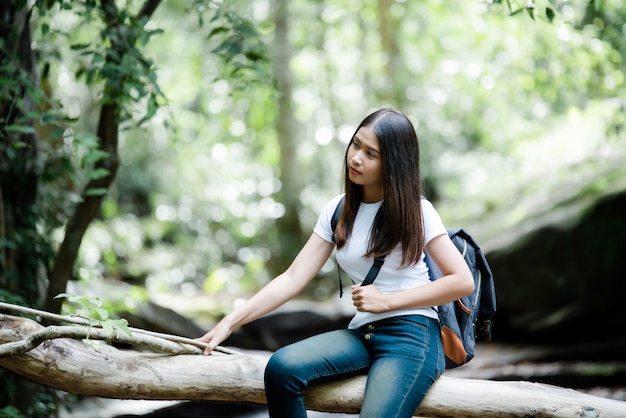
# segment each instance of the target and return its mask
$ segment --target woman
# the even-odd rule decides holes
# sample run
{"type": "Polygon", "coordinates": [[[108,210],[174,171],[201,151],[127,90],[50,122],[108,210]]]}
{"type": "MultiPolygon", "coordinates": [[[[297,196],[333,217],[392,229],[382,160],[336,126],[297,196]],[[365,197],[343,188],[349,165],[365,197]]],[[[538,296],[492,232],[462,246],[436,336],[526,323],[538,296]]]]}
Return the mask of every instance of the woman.
{"type": "MultiPolygon", "coordinates": [[[[345,158],[345,205],[336,230],[337,261],[353,280],[352,300],[357,312],[347,328],[320,334],[281,348],[272,355],[265,370],[265,386],[270,416],[290,418],[307,417],[302,391],[310,384],[366,373],[368,377],[360,416],[374,418],[411,417],[429,389],[445,368],[437,315],[433,307],[469,294],[473,291],[473,280],[468,267],[447,234],[441,219],[431,204],[422,198],[418,142],[414,127],[405,115],[393,109],[381,109],[366,117],[357,129],[348,146],[345,158]],[[359,286],[378,255],[385,255],[386,259],[374,284],[359,286]],[[431,283],[423,258],[426,250],[445,276],[431,283]]],[[[332,238],[331,217],[341,195],[328,202],[320,215],[312,235],[287,270],[272,281],[245,303],[230,313],[200,339],[208,344],[206,355],[230,335],[234,328],[252,321],[278,307],[296,295],[313,279],[330,256],[335,245],[332,238]]]]}

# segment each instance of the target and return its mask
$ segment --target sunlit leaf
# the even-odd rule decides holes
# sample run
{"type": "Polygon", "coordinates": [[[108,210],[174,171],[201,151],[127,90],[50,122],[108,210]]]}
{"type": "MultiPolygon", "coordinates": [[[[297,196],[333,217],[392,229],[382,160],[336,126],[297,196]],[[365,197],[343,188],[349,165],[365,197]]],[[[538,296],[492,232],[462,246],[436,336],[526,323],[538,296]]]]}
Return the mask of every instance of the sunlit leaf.
{"type": "Polygon", "coordinates": [[[105,320],[100,323],[101,326],[106,335],[111,336],[112,336],[114,331],[114,327],[112,322],[108,320],[105,320]]]}
{"type": "Polygon", "coordinates": [[[83,157],[82,161],[83,167],[89,164],[92,164],[101,160],[109,156],[109,153],[105,151],[99,149],[95,149],[90,151],[83,157]]]}
{"type": "Polygon", "coordinates": [[[128,336],[132,336],[132,333],[128,326],[128,321],[125,319],[121,318],[122,319],[111,320],[106,321],[110,323],[111,323],[112,326],[118,331],[128,336]]]}
{"type": "Polygon", "coordinates": [[[103,321],[108,319],[109,318],[109,314],[107,310],[103,308],[97,308],[94,310],[97,315],[93,315],[97,318],[94,318],[103,321]]]}
{"type": "Polygon", "coordinates": [[[88,171],[87,174],[87,178],[92,179],[98,179],[103,178],[109,175],[109,173],[110,173],[108,169],[100,168],[96,168],[98,169],[93,169],[88,171]]]}

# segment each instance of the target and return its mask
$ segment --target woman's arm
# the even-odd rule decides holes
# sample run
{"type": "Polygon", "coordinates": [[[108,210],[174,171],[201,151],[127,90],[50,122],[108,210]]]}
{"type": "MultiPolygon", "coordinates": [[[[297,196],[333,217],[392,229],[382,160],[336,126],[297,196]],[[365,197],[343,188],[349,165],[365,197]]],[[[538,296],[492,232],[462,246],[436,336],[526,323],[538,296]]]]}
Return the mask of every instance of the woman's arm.
{"type": "Polygon", "coordinates": [[[328,259],[335,245],[330,243],[313,233],[287,270],[275,278],[248,300],[225,317],[212,329],[198,340],[208,343],[205,354],[209,354],[212,350],[229,336],[235,328],[250,322],[272,311],[299,293],[316,275],[328,259]]]}
{"type": "Polygon", "coordinates": [[[430,240],[426,247],[428,254],[443,274],[441,278],[426,285],[411,289],[385,294],[381,293],[375,286],[352,286],[353,302],[359,311],[378,313],[406,308],[425,307],[437,306],[455,300],[472,292],[474,288],[474,281],[470,270],[462,256],[450,239],[447,234],[442,234],[430,240]]]}

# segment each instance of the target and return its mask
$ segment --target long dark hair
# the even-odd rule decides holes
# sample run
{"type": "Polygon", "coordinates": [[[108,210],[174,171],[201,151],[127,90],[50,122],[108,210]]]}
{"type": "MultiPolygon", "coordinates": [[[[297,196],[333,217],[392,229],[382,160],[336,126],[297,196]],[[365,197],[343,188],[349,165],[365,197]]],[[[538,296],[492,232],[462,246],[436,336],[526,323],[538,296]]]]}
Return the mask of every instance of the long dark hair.
{"type": "MultiPolygon", "coordinates": [[[[353,137],[360,128],[366,126],[371,127],[379,142],[382,159],[383,186],[383,203],[373,223],[366,257],[375,257],[388,254],[400,243],[402,250],[402,268],[416,264],[420,260],[424,245],[423,217],[421,208],[422,182],[419,167],[419,148],[417,135],[413,125],[403,113],[393,109],[385,108],[368,115],[357,128],[353,137]]],[[[342,249],[351,235],[357,211],[363,198],[363,187],[350,181],[348,174],[347,151],[344,160],[344,173],[345,205],[338,224],[336,234],[337,247],[342,249]]]]}

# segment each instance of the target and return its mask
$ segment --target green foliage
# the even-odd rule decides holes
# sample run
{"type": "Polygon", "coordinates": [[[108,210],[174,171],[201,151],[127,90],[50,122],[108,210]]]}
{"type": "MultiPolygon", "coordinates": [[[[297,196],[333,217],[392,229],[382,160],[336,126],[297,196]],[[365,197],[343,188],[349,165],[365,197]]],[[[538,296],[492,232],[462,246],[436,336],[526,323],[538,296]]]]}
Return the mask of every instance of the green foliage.
{"type": "MultiPolygon", "coordinates": [[[[62,114],[54,110],[55,102],[47,96],[44,89],[37,83],[33,83],[31,76],[11,49],[3,47],[0,56],[0,147],[0,185],[1,189],[0,216],[0,300],[23,305],[36,305],[39,301],[37,286],[40,272],[51,258],[52,252],[49,236],[42,232],[46,225],[60,225],[59,219],[55,215],[64,202],[64,193],[59,193],[60,199],[51,200],[47,205],[37,205],[35,197],[38,191],[62,178],[68,170],[66,154],[61,150],[55,148],[53,144],[60,142],[65,122],[62,114]],[[47,132],[49,141],[40,146],[32,139],[43,132],[47,132]]],[[[55,409],[50,390],[33,384],[3,368],[0,372],[0,416],[13,417],[27,416],[33,418],[54,416],[55,409]],[[17,407],[19,403],[23,415],[17,407]]]]}
{"type": "MultiPolygon", "coordinates": [[[[74,308],[72,314],[88,320],[91,326],[100,326],[109,336],[116,332],[120,332],[127,335],[133,335],[128,327],[128,321],[123,318],[119,319],[111,319],[109,311],[104,305],[101,299],[97,297],[92,298],[81,296],[71,295],[64,293],[56,296],[56,298],[65,298],[71,304],[79,305],[75,310],[74,308]]],[[[72,310],[69,304],[68,309],[72,310]]]]}
{"type": "Polygon", "coordinates": [[[4,289],[0,289],[0,301],[12,304],[25,306],[26,305],[27,305],[26,301],[20,296],[4,289]]]}
{"type": "Polygon", "coordinates": [[[0,408],[0,418],[24,418],[24,416],[20,413],[18,409],[12,406],[6,406],[8,407],[0,408]]]}
{"type": "Polygon", "coordinates": [[[48,418],[57,416],[57,409],[55,399],[55,394],[52,389],[37,385],[6,369],[0,368],[0,381],[2,381],[2,385],[0,385],[0,417],[5,418],[48,418]]]}
{"type": "Polygon", "coordinates": [[[505,3],[510,15],[513,16],[523,13],[530,17],[532,19],[538,18],[545,19],[550,22],[554,21],[555,15],[555,7],[561,6],[568,2],[560,0],[557,1],[553,0],[532,0],[528,1],[504,0],[493,0],[493,3],[500,4],[505,3]]]}
{"type": "Polygon", "coordinates": [[[242,88],[250,82],[261,81],[269,83],[271,75],[266,71],[268,54],[266,45],[259,37],[258,31],[250,20],[242,18],[238,12],[220,7],[210,20],[208,26],[210,30],[207,36],[208,40],[217,40],[217,45],[210,52],[222,59],[226,66],[225,78],[232,80],[239,80],[242,88]]]}
{"type": "Polygon", "coordinates": [[[153,61],[142,54],[142,49],[151,41],[154,36],[163,33],[160,29],[152,29],[148,26],[145,18],[138,18],[125,8],[112,10],[96,8],[94,4],[88,2],[83,5],[77,5],[70,10],[78,17],[77,24],[66,33],[70,38],[80,40],[69,45],[69,50],[75,52],[79,65],[76,71],[77,78],[83,77],[89,85],[96,86],[103,83],[100,104],[114,103],[120,107],[120,122],[132,120],[137,111],[135,104],[142,104],[145,114],[136,123],[140,125],[154,117],[160,103],[165,101],[158,84],[153,61]],[[101,42],[82,42],[83,38],[87,40],[94,31],[94,16],[96,12],[103,17],[102,27],[98,32],[101,42]]]}

